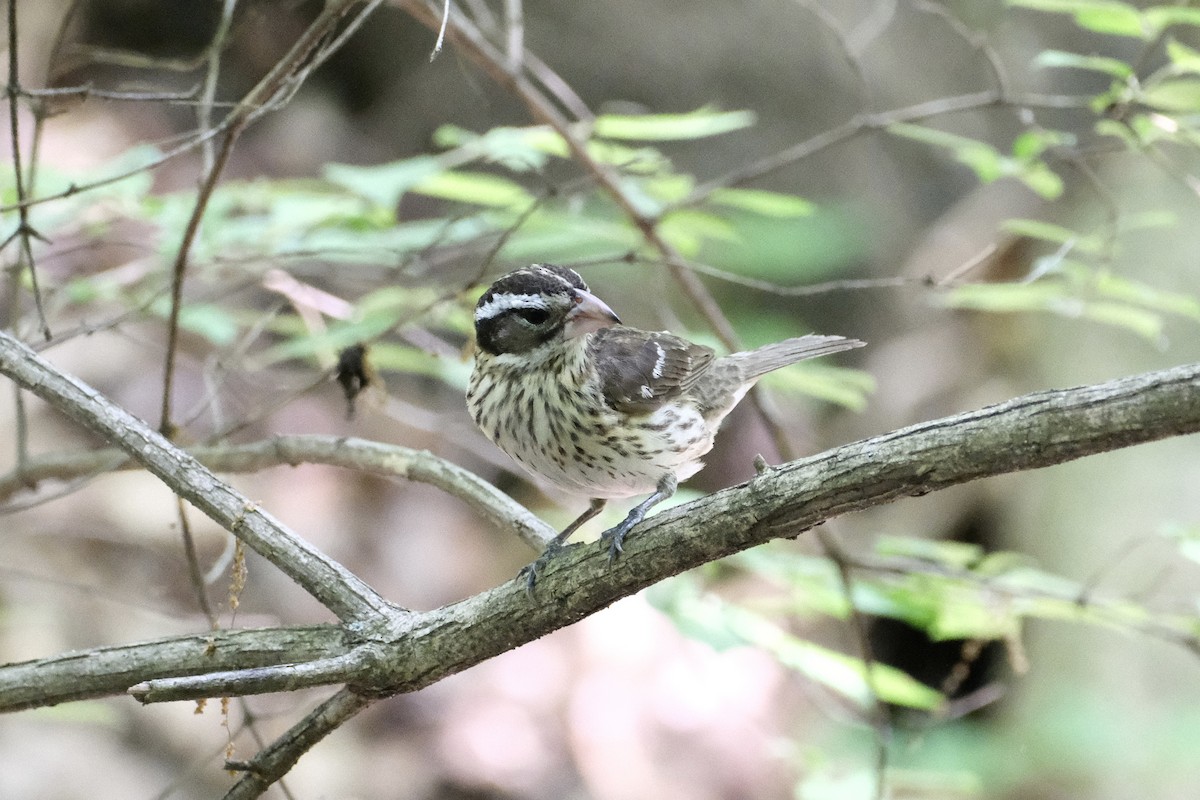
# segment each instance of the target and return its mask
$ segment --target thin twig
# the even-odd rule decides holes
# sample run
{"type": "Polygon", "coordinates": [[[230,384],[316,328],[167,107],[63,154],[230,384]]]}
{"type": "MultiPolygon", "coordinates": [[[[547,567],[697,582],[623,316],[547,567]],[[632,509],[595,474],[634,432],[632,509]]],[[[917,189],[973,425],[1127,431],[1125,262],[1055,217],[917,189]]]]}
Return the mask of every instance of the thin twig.
{"type": "Polygon", "coordinates": [[[244,771],[244,776],[225,794],[225,800],[248,800],[259,797],[275,782],[281,778],[293,767],[300,757],[326,736],[375,702],[376,698],[356,693],[349,688],[343,688],[311,712],[269,747],[259,752],[251,761],[226,764],[229,768],[244,771]]]}
{"type": "Polygon", "coordinates": [[[0,206],[0,214],[30,208],[34,206],[67,198],[119,182],[152,170],[203,145],[204,142],[225,132],[231,120],[227,119],[215,128],[199,132],[187,139],[177,146],[142,164],[90,182],[70,185],[62,191],[36,197],[29,197],[5,206],[0,206]]]}
{"type": "Polygon", "coordinates": [[[191,249],[199,230],[205,211],[231,153],[235,142],[248,123],[247,117],[242,117],[230,126],[217,157],[201,184],[173,263],[169,313],[168,318],[159,431],[169,437],[174,436],[174,428],[171,411],[179,336],[179,323],[182,310],[182,293],[191,249]]]}
{"type": "Polygon", "coordinates": [[[944,21],[951,30],[970,46],[980,52],[987,62],[992,73],[996,88],[1002,98],[1009,96],[1011,84],[1006,69],[1000,56],[988,42],[986,35],[970,28],[949,8],[931,0],[915,0],[915,8],[919,11],[936,17],[944,21]]]}
{"type": "Polygon", "coordinates": [[[679,205],[690,206],[702,203],[716,190],[755,181],[812,156],[832,146],[849,140],[862,134],[902,122],[915,122],[944,115],[1001,106],[1064,109],[1087,109],[1094,98],[1086,96],[1029,94],[1007,96],[998,90],[986,90],[962,95],[940,98],[886,111],[857,115],[844,122],[785,149],[730,171],[719,177],[698,185],[679,205]]]}
{"type": "MultiPolygon", "coordinates": [[[[181,240],[172,269],[171,303],[169,312],[159,430],[169,435],[173,427],[171,409],[179,332],[183,285],[190,252],[211,196],[227,163],[234,144],[243,130],[266,111],[275,109],[295,92],[307,70],[320,63],[334,51],[330,48],[320,49],[322,41],[357,4],[357,0],[341,0],[328,5],[289,50],[227,116],[225,138],[211,169],[206,172],[181,240]]],[[[340,45],[378,4],[377,0],[364,7],[351,27],[334,41],[340,45]]]]}
{"type": "MultiPolygon", "coordinates": [[[[18,241],[18,256],[14,270],[19,274],[23,267],[29,274],[32,294],[42,336],[49,341],[51,332],[45,315],[32,247],[32,238],[42,238],[30,223],[28,207],[24,204],[27,198],[20,132],[20,112],[19,99],[21,94],[19,77],[17,0],[9,0],[7,8],[8,40],[8,80],[6,88],[9,105],[10,143],[12,154],[14,185],[18,202],[18,226],[16,231],[0,245],[0,251],[14,239],[18,241]]],[[[11,286],[15,292],[19,284],[12,282],[11,286]]]]}
{"type": "Polygon", "coordinates": [[[445,35],[450,14],[450,0],[443,0],[443,8],[441,22],[437,30],[437,37],[429,58],[431,63],[440,52],[443,46],[445,35]]]}
{"type": "Polygon", "coordinates": [[[522,0],[504,0],[504,14],[506,65],[511,73],[516,74],[524,68],[524,17],[522,0]]]}
{"type": "MultiPolygon", "coordinates": [[[[237,0],[223,0],[222,12],[215,31],[205,54],[207,65],[205,76],[200,93],[200,100],[196,107],[197,127],[201,130],[209,128],[220,74],[221,57],[227,41],[237,0]]],[[[213,148],[213,141],[208,141],[202,147],[202,169],[205,174],[213,173],[215,159],[213,148]]]]}
{"type": "Polygon", "coordinates": [[[184,501],[176,496],[176,515],[179,525],[189,577],[195,597],[202,613],[208,620],[211,627],[215,628],[218,624],[218,620],[209,600],[203,572],[200,565],[184,501]]]}
{"type": "Polygon", "coordinates": [[[856,645],[863,663],[864,681],[870,699],[869,722],[874,732],[876,751],[874,800],[883,800],[886,794],[886,772],[892,735],[892,727],[887,707],[882,701],[875,672],[876,661],[865,616],[859,609],[855,600],[853,566],[849,557],[827,528],[820,527],[815,529],[815,535],[824,554],[835,566],[841,591],[846,602],[852,629],[856,638],[856,645]]]}
{"type": "Polygon", "coordinates": [[[99,89],[88,83],[76,86],[35,89],[21,88],[21,95],[33,99],[76,97],[85,100],[93,98],[97,99],[128,102],[146,102],[176,104],[199,104],[204,101],[196,100],[201,87],[197,85],[186,91],[179,92],[163,91],[159,92],[143,91],[122,91],[99,89]]]}

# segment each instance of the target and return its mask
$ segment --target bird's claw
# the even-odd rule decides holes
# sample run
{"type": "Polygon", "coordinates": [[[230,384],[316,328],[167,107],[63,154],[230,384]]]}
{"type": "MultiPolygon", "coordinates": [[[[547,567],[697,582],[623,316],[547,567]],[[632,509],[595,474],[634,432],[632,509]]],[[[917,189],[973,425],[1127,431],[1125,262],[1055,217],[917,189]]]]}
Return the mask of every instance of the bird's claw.
{"type": "MultiPolygon", "coordinates": [[[[608,562],[610,566],[623,552],[623,543],[626,536],[644,517],[644,510],[639,507],[633,511],[619,524],[601,533],[601,541],[608,543],[608,562]]],[[[517,578],[525,580],[527,595],[532,599],[535,593],[535,588],[540,574],[550,561],[562,550],[566,549],[566,544],[552,540],[537,558],[518,572],[517,578]]]]}
{"type": "Polygon", "coordinates": [[[561,544],[551,542],[535,560],[518,571],[517,579],[524,578],[526,585],[526,593],[532,600],[539,574],[556,554],[565,547],[561,544]]]}
{"type": "Polygon", "coordinates": [[[608,541],[608,563],[610,566],[623,551],[623,543],[624,539],[633,525],[627,524],[628,520],[608,530],[604,531],[601,535],[601,541],[608,541]]]}

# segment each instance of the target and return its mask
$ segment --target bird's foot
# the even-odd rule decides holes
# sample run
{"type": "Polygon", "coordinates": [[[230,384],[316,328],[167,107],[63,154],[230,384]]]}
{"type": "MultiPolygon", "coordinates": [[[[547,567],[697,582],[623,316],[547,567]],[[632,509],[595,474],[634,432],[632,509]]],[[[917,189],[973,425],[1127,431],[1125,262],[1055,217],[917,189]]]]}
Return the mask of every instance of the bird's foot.
{"type": "Polygon", "coordinates": [[[540,556],[520,570],[516,577],[520,578],[524,577],[526,584],[526,593],[532,599],[534,595],[535,588],[539,575],[551,560],[562,550],[566,549],[566,545],[559,542],[551,541],[545,548],[540,556]]]}
{"type": "Polygon", "coordinates": [[[609,555],[608,560],[609,566],[623,551],[623,543],[626,536],[637,525],[642,522],[651,508],[658,503],[672,495],[676,490],[677,482],[674,474],[667,474],[659,482],[655,493],[629,511],[625,519],[615,527],[605,531],[601,535],[601,540],[608,542],[609,555]]]}
{"type": "Polygon", "coordinates": [[[623,551],[623,543],[627,534],[643,519],[644,515],[637,515],[631,512],[621,523],[601,533],[601,541],[608,543],[608,562],[610,566],[623,551]]]}

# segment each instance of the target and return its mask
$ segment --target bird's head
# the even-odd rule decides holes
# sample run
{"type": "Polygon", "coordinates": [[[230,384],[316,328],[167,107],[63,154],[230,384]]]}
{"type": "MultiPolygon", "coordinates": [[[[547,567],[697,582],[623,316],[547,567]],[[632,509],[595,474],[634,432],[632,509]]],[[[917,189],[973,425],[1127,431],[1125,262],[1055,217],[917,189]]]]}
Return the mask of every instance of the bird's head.
{"type": "Polygon", "coordinates": [[[494,282],[478,301],[474,315],[477,343],[481,350],[493,355],[509,353],[527,353],[549,343],[569,340],[619,323],[619,318],[606,304],[591,293],[579,274],[570,269],[547,264],[535,264],[507,274],[494,282]]]}

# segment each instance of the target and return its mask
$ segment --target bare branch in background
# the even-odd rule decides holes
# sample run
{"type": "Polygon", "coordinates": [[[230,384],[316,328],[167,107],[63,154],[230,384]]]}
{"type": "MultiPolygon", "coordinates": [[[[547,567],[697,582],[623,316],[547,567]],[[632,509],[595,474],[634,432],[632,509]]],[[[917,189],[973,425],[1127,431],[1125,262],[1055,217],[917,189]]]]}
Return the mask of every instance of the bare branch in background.
{"type": "Polygon", "coordinates": [[[22,160],[23,155],[20,131],[20,97],[17,0],[8,0],[7,7],[8,49],[8,77],[6,89],[9,109],[10,143],[14,184],[18,207],[18,226],[0,245],[0,252],[13,242],[17,241],[18,253],[6,284],[7,291],[11,293],[8,305],[14,329],[17,317],[14,313],[19,306],[18,298],[20,291],[19,276],[23,273],[28,274],[39,325],[44,338],[50,340],[51,333],[44,309],[32,247],[32,238],[42,238],[29,221],[29,210],[25,202],[27,198],[27,177],[22,160]]]}
{"type": "MultiPolygon", "coordinates": [[[[190,252],[211,196],[217,185],[235,143],[243,130],[263,113],[276,107],[298,89],[304,75],[335,51],[321,45],[346,15],[358,5],[358,0],[340,0],[327,6],[292,47],[229,113],[223,122],[225,139],[210,168],[205,171],[196,199],[177,250],[172,270],[171,300],[168,322],[159,430],[170,436],[174,426],[172,419],[172,400],[179,335],[179,322],[183,299],[182,293],[190,252]]],[[[342,43],[375,8],[380,0],[376,0],[359,11],[355,22],[334,43],[342,43]]]]}
{"type": "MultiPolygon", "coordinates": [[[[473,473],[428,452],[350,437],[293,434],[245,444],[222,444],[189,448],[187,452],[215,473],[248,473],[279,466],[295,466],[303,463],[328,465],[430,484],[462,500],[497,528],[513,532],[536,552],[555,534],[552,529],[522,506],[473,473]]],[[[14,471],[0,477],[0,501],[47,480],[76,480],[105,471],[137,468],[136,462],[114,449],[38,457],[30,460],[22,471],[14,471]]]]}

